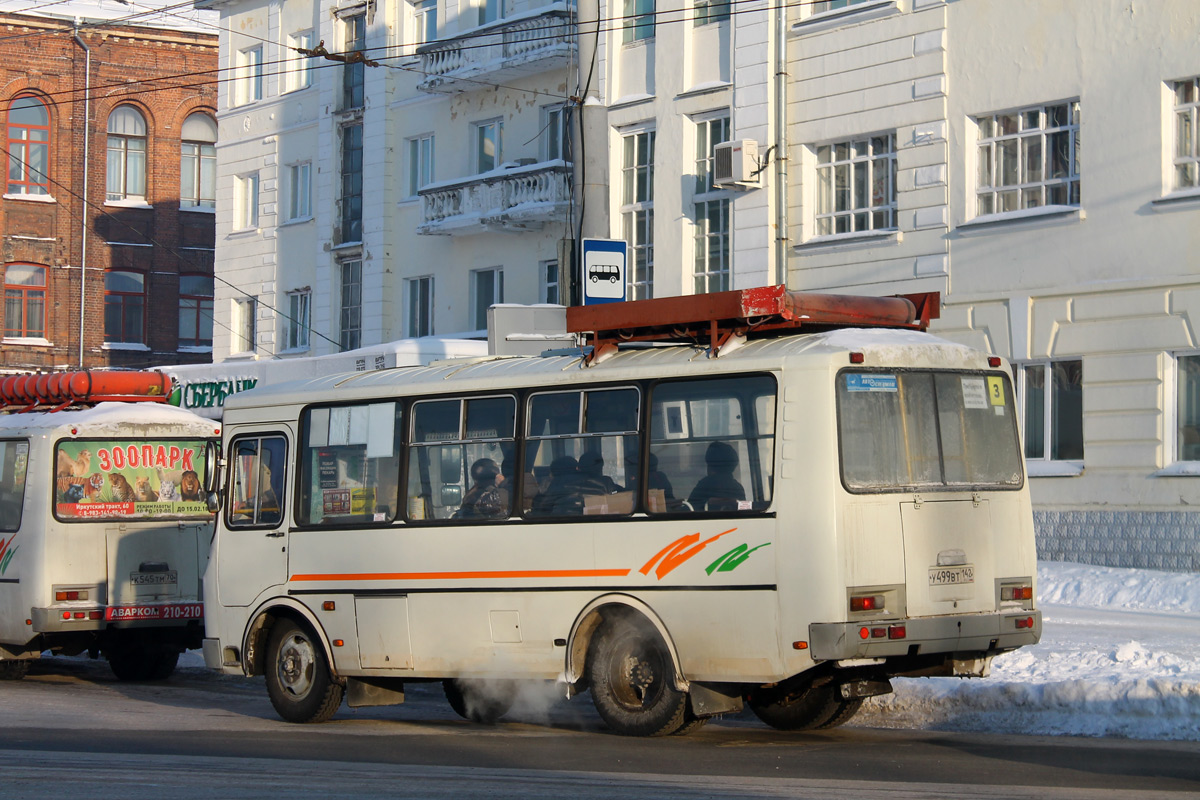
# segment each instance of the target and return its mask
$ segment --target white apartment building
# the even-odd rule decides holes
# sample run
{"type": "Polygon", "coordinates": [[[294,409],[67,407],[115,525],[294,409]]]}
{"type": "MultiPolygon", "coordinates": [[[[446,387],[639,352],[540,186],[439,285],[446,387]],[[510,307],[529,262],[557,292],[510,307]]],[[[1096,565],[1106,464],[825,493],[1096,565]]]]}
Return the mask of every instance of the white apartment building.
{"type": "Polygon", "coordinates": [[[942,292],[943,313],[933,332],[1009,357],[1015,366],[1042,557],[1117,565],[1200,570],[1200,495],[1200,189],[1197,118],[1200,101],[1200,4],[1190,0],[841,0],[797,10],[788,34],[790,171],[788,284],[793,289],[881,294],[934,290],[942,292]]]}
{"type": "Polygon", "coordinates": [[[483,333],[489,304],[558,302],[558,241],[569,236],[570,168],[565,107],[576,52],[566,5],[535,0],[319,0],[201,0],[196,5],[220,11],[223,76],[219,100],[218,191],[214,361],[326,354],[408,337],[483,333]]]}

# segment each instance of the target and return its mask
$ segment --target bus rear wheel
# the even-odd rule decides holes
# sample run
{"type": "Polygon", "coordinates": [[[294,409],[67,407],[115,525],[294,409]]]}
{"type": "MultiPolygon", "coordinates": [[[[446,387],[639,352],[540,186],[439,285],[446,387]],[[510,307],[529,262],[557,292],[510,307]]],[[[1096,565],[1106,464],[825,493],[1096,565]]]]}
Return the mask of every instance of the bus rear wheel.
{"type": "Polygon", "coordinates": [[[177,665],[179,652],[173,648],[134,640],[128,640],[106,647],[105,656],[113,673],[119,680],[136,682],[165,680],[172,675],[177,665]]]}
{"type": "Polygon", "coordinates": [[[0,680],[19,680],[25,677],[29,670],[31,662],[31,659],[0,660],[0,680]]]}
{"type": "Polygon", "coordinates": [[[750,695],[748,702],[752,711],[760,720],[774,728],[787,731],[826,729],[838,726],[848,721],[857,713],[862,703],[861,698],[843,699],[836,684],[826,684],[818,686],[807,684],[789,691],[773,690],[760,691],[750,695]]]}
{"type": "Polygon", "coordinates": [[[269,697],[274,708],[283,720],[295,723],[313,723],[327,721],[340,707],[344,687],[333,680],[321,646],[308,628],[292,620],[284,618],[275,624],[268,639],[265,678],[269,697]]]}
{"type": "Polygon", "coordinates": [[[616,734],[634,736],[663,736],[678,732],[687,722],[687,695],[672,686],[673,662],[665,644],[657,632],[645,624],[636,624],[627,620],[612,620],[603,624],[591,646],[587,670],[593,701],[602,719],[616,734]]]}
{"type": "Polygon", "coordinates": [[[494,724],[510,710],[516,695],[516,685],[510,681],[476,681],[449,679],[443,682],[444,692],[451,707],[462,718],[482,724],[494,724]]]}

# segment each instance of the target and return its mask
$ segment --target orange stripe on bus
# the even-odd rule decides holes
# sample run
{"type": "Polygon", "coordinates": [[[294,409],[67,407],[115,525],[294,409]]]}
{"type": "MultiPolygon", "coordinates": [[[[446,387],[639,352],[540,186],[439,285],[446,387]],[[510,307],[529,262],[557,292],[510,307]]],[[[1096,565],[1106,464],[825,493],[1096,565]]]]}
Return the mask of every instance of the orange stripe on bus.
{"type": "Polygon", "coordinates": [[[630,569],[588,569],[586,570],[524,570],[502,571],[438,572],[408,573],[361,573],[299,574],[291,576],[291,581],[347,581],[351,580],[370,581],[395,580],[468,580],[530,578],[559,578],[626,577],[630,573],[630,569]]]}

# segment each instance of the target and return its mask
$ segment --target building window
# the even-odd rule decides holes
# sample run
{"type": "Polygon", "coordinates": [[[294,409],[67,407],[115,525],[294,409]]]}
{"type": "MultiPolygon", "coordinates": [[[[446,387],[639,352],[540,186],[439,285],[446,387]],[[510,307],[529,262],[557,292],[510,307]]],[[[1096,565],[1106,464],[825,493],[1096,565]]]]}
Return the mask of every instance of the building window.
{"type": "Polygon", "coordinates": [[[117,108],[109,115],[107,127],[107,201],[144,200],[146,192],[147,155],[146,146],[147,127],[143,115],[131,106],[124,105],[117,108]]]}
{"type": "Polygon", "coordinates": [[[5,268],[4,277],[5,300],[4,321],[4,336],[18,338],[45,338],[45,319],[47,279],[45,267],[21,264],[10,264],[5,268]]]}
{"type": "Polygon", "coordinates": [[[195,113],[188,116],[182,127],[181,159],[180,203],[182,208],[215,208],[216,164],[215,143],[217,138],[217,127],[215,121],[204,113],[195,113]]]}
{"type": "Polygon", "coordinates": [[[312,50],[315,42],[315,35],[311,29],[288,36],[288,45],[291,50],[288,55],[287,75],[288,91],[294,91],[306,88],[312,84],[313,62],[313,57],[297,51],[304,50],[312,50]]]}
{"type": "Polygon", "coordinates": [[[412,46],[417,46],[431,42],[436,41],[438,32],[437,0],[415,0],[412,4],[414,26],[412,46]]]}
{"type": "Polygon", "coordinates": [[[434,135],[430,135],[408,139],[408,194],[411,198],[417,196],[419,189],[434,180],[434,135]]]}
{"type": "Polygon", "coordinates": [[[896,229],[896,161],[894,133],[817,146],[817,196],[815,222],[816,236],[822,236],[868,231],[896,229]]]}
{"type": "Polygon", "coordinates": [[[1200,77],[1174,83],[1174,104],[1175,142],[1173,161],[1174,173],[1173,189],[1184,190],[1200,187],[1200,125],[1200,77]]]}
{"type": "Polygon", "coordinates": [[[979,137],[977,152],[977,216],[1048,206],[1080,206],[1079,135],[1080,106],[1078,100],[1059,104],[1036,107],[977,118],[979,137]]]}
{"type": "MultiPolygon", "coordinates": [[[[362,108],[365,102],[365,64],[360,61],[343,64],[343,83],[342,106],[343,110],[362,108]]],[[[346,54],[365,51],[366,25],[366,15],[360,13],[342,18],[344,38],[344,45],[343,49],[346,54]]]]}
{"type": "Polygon", "coordinates": [[[432,315],[433,309],[433,292],[434,280],[432,275],[406,280],[408,312],[406,329],[408,337],[413,338],[432,335],[434,332],[432,315]]]}
{"type": "Polygon", "coordinates": [[[1061,461],[1083,461],[1082,360],[1063,360],[1023,365],[1019,367],[1020,389],[1023,395],[1022,401],[1024,428],[1025,455],[1028,460],[1061,461]]]}
{"type": "Polygon", "coordinates": [[[696,0],[694,8],[694,25],[698,26],[730,20],[731,0],[696,0]]]}
{"type": "Polygon", "coordinates": [[[503,18],[504,14],[503,0],[479,0],[478,10],[479,14],[479,25],[485,25],[499,20],[503,18]]]}
{"type": "Polygon", "coordinates": [[[362,309],[362,261],[357,259],[341,263],[340,325],[340,344],[343,351],[355,349],[361,347],[362,309]]]}
{"type": "Polygon", "coordinates": [[[731,202],[728,192],[714,186],[714,149],[716,144],[730,139],[730,120],[727,115],[698,121],[696,125],[696,167],[694,193],[694,292],[698,294],[729,290],[731,282],[731,202]]]}
{"type": "Polygon", "coordinates": [[[145,276],[139,272],[120,271],[110,270],[105,273],[105,341],[109,343],[144,343],[145,276]]]}
{"type": "Polygon", "coordinates": [[[199,275],[181,275],[179,294],[179,347],[212,347],[214,299],[214,277],[199,275]]]}
{"type": "Polygon", "coordinates": [[[234,324],[232,332],[231,353],[237,353],[253,352],[256,348],[257,330],[257,297],[246,297],[234,300],[234,324]]]}
{"type": "Polygon", "coordinates": [[[236,54],[237,100],[238,105],[243,105],[263,99],[264,79],[263,48],[261,44],[240,51],[236,54]]]}
{"type": "Polygon", "coordinates": [[[288,221],[301,220],[311,218],[311,161],[290,165],[287,170],[288,182],[288,221]]]}
{"type": "Polygon", "coordinates": [[[309,290],[299,290],[287,293],[289,318],[286,322],[285,347],[288,350],[307,350],[310,345],[309,333],[310,307],[311,294],[309,290]]]}
{"type": "Polygon", "coordinates": [[[362,241],[362,220],[363,208],[362,203],[363,181],[363,126],[359,124],[342,127],[342,165],[341,220],[340,231],[342,243],[362,241]]]}
{"type": "Polygon", "coordinates": [[[50,148],[49,114],[44,104],[33,96],[19,96],[10,103],[8,115],[8,136],[9,168],[6,192],[10,194],[49,195],[48,165],[50,148]]]}
{"type": "Polygon", "coordinates": [[[868,1],[866,0],[820,0],[812,4],[812,13],[815,14],[841,9],[868,1]]]}
{"type": "Polygon", "coordinates": [[[560,287],[559,264],[557,260],[546,260],[539,263],[541,278],[541,302],[549,304],[563,304],[560,295],[560,287]]]}
{"type": "Polygon", "coordinates": [[[649,130],[623,136],[622,205],[621,209],[623,237],[629,244],[633,255],[633,267],[629,272],[629,299],[648,299],[653,297],[653,175],[655,131],[649,130]]]}
{"type": "Polygon", "coordinates": [[[623,0],[623,25],[622,40],[623,44],[629,44],[644,40],[654,39],[655,33],[655,0],[623,0]]]}
{"type": "Polygon", "coordinates": [[[504,302],[504,285],[503,270],[498,267],[489,269],[473,271],[471,275],[471,305],[472,323],[475,330],[487,330],[487,310],[492,305],[504,302]]]}
{"type": "Polygon", "coordinates": [[[490,120],[484,122],[474,123],[473,128],[473,150],[474,168],[476,174],[492,171],[501,163],[502,143],[502,120],[490,120]]]}
{"type": "Polygon", "coordinates": [[[571,114],[570,107],[564,104],[542,106],[542,161],[561,160],[565,162],[572,162],[571,134],[570,130],[571,122],[571,114]]]}
{"type": "Polygon", "coordinates": [[[235,179],[237,186],[237,193],[235,199],[235,230],[248,230],[257,228],[259,219],[259,176],[256,172],[243,176],[239,176],[235,179]]]}

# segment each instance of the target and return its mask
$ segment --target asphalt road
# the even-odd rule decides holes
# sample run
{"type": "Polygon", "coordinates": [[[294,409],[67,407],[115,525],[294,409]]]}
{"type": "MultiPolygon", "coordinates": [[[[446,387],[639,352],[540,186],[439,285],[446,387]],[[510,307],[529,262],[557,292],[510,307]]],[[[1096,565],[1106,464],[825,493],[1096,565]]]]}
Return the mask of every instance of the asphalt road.
{"type": "Polygon", "coordinates": [[[550,687],[530,687],[515,710],[496,726],[478,726],[456,717],[435,685],[413,685],[403,706],[354,710],[343,707],[331,722],[310,726],[285,724],[274,715],[261,681],[224,677],[200,668],[186,668],[164,683],[129,684],[116,681],[103,662],[54,657],[35,664],[25,681],[0,682],[0,798],[27,798],[75,795],[91,798],[322,798],[609,798],[904,798],[1200,798],[1200,743],[1005,736],[845,727],[828,733],[786,734],[763,726],[749,714],[718,720],[689,736],[646,740],[608,734],[586,695],[569,701],[556,699],[550,687]]]}

